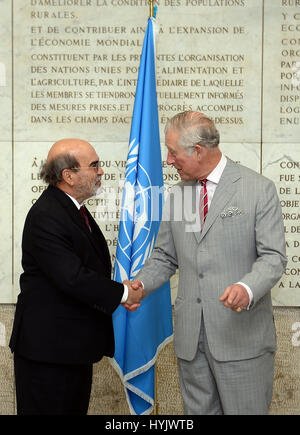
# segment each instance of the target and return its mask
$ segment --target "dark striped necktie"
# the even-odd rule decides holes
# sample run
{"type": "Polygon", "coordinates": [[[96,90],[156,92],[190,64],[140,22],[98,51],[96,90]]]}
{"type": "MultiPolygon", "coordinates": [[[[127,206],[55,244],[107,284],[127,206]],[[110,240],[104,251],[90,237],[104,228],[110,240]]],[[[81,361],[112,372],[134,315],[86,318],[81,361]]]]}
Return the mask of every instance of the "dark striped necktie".
{"type": "Polygon", "coordinates": [[[208,204],[207,189],[206,185],[207,181],[207,179],[205,179],[200,181],[201,185],[200,200],[199,207],[200,213],[201,231],[203,228],[204,224],[208,210],[208,204]]]}
{"type": "Polygon", "coordinates": [[[90,225],[86,211],[85,206],[81,206],[80,208],[80,212],[84,219],[87,226],[89,230],[90,232],[91,230],[91,229],[90,225]]]}

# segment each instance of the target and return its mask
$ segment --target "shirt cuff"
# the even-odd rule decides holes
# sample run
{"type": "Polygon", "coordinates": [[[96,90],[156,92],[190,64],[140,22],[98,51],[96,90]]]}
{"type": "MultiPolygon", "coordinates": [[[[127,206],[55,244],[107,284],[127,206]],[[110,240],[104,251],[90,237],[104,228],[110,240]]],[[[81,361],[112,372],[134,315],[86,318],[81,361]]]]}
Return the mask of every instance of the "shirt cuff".
{"type": "MultiPolygon", "coordinates": [[[[124,291],[123,296],[120,303],[125,303],[127,301],[128,297],[128,292],[129,294],[128,287],[128,286],[124,284],[123,283],[124,289],[124,291]]],[[[143,288],[144,290],[144,284],[141,282],[143,288]]]]}
{"type": "Polygon", "coordinates": [[[123,296],[121,300],[121,303],[125,303],[128,298],[128,286],[124,284],[123,283],[124,289],[124,291],[123,296]]]}
{"type": "Polygon", "coordinates": [[[249,303],[246,309],[249,310],[250,307],[253,301],[253,295],[252,291],[249,286],[243,283],[243,282],[239,282],[236,284],[239,284],[243,286],[246,290],[248,294],[249,298],[249,303]]]}

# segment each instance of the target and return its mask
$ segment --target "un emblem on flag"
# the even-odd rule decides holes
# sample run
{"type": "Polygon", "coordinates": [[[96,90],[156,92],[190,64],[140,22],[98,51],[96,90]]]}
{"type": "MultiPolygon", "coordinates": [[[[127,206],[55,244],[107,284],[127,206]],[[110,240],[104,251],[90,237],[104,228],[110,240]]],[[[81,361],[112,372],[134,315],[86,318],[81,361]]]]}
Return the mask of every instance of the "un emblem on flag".
{"type": "Polygon", "coordinates": [[[119,238],[120,246],[123,252],[127,255],[131,262],[130,278],[132,279],[143,266],[145,261],[150,255],[153,249],[160,221],[160,205],[161,201],[160,196],[161,192],[158,186],[152,186],[151,179],[148,173],[138,160],[139,150],[139,144],[135,144],[133,140],[130,145],[126,169],[126,174],[123,195],[120,226],[121,225],[123,232],[123,237],[119,238]]]}

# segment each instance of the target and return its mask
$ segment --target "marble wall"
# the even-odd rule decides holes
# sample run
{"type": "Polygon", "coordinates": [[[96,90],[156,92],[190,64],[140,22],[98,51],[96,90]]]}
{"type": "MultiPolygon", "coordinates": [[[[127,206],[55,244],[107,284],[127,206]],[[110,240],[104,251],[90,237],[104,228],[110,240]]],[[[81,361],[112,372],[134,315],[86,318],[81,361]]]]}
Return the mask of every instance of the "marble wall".
{"type": "MultiPolygon", "coordinates": [[[[1,168],[0,175],[0,191],[2,200],[0,258],[0,303],[14,303],[19,290],[21,233],[27,211],[45,187],[39,179],[39,167],[53,142],[64,137],[81,137],[94,145],[102,161],[104,172],[104,190],[101,196],[89,199],[88,205],[106,236],[113,261],[118,231],[120,191],[122,187],[139,61],[149,9],[147,0],[0,0],[0,106],[2,115],[0,119],[1,168]],[[116,198],[112,208],[109,200],[113,192],[116,198]]],[[[299,103],[300,77],[300,0],[159,0],[158,7],[157,43],[156,49],[157,88],[165,184],[167,188],[178,181],[178,174],[167,168],[163,132],[168,117],[187,109],[199,110],[213,118],[221,134],[221,149],[231,158],[273,179],[276,184],[283,209],[289,262],[283,277],[273,290],[273,305],[300,306],[300,226],[299,222],[300,180],[300,107],[299,103]]],[[[173,294],[176,290],[176,276],[173,282],[173,294]]]]}

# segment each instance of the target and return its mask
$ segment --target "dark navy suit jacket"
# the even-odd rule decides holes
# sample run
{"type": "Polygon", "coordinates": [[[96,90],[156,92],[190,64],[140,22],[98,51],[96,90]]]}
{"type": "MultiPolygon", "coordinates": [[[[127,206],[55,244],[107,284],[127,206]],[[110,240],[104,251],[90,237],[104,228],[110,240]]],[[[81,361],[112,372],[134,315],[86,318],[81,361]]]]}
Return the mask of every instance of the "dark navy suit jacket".
{"type": "Polygon", "coordinates": [[[20,292],[17,303],[13,329],[10,344],[11,350],[28,359],[55,363],[84,364],[99,361],[103,355],[114,356],[114,337],[112,319],[112,313],[119,306],[123,293],[123,285],[111,280],[111,262],[106,242],[102,233],[89,212],[88,216],[92,231],[88,229],[83,218],[73,202],[65,193],[53,186],[49,186],[29,211],[25,223],[22,242],[22,264],[24,271],[20,278],[20,292]]]}

